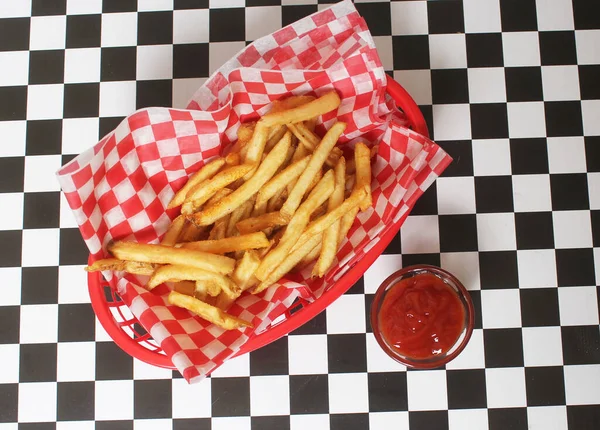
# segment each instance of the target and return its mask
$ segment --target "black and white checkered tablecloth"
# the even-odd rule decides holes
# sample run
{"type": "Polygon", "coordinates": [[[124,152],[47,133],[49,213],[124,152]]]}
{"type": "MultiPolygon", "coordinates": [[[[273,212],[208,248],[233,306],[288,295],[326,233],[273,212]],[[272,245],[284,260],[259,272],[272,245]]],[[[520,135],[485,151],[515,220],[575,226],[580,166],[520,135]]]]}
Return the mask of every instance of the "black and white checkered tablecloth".
{"type": "Polygon", "coordinates": [[[83,267],[88,254],[54,175],[57,169],[113,129],[126,114],[145,106],[182,106],[208,75],[250,41],[328,5],[311,0],[0,0],[0,430],[229,429],[320,429],[587,430],[600,429],[600,3],[596,0],[524,0],[356,1],[357,8],[367,20],[385,68],[412,94],[426,115],[434,139],[456,159],[418,203],[397,238],[352,289],[311,322],[273,344],[229,362],[203,383],[190,386],[175,373],[146,365],[120,352],[97,322],[90,306],[83,267]],[[477,311],[476,328],[467,349],[443,370],[409,371],[387,358],[377,345],[367,320],[372,296],[379,283],[396,268],[415,263],[433,263],[454,272],[469,288],[477,311]]]}

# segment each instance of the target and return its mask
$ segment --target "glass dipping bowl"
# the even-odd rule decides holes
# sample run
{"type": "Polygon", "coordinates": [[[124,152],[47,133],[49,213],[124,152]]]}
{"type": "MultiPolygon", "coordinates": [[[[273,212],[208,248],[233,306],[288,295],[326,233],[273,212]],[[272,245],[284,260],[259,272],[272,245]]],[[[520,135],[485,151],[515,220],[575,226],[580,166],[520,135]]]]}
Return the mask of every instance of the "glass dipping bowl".
{"type": "Polygon", "coordinates": [[[447,271],[433,265],[415,265],[398,270],[387,278],[378,288],[371,306],[370,315],[371,324],[374,335],[381,348],[393,359],[411,368],[420,369],[430,369],[443,366],[461,353],[467,344],[472,334],[474,323],[474,309],[470,294],[458,279],[447,271]],[[444,353],[426,358],[416,358],[404,355],[385,340],[379,325],[379,314],[386,295],[398,282],[408,278],[418,276],[423,274],[433,275],[444,281],[445,284],[455,291],[464,309],[464,319],[462,329],[455,343],[444,353]]]}

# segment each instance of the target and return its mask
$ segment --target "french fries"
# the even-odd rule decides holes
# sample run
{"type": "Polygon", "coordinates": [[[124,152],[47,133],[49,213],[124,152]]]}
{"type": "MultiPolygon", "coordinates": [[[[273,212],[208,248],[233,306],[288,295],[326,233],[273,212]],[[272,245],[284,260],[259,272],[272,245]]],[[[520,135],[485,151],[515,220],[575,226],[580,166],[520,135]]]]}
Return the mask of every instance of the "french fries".
{"type": "Polygon", "coordinates": [[[252,323],[227,313],[240,311],[240,307],[233,306],[242,295],[260,293],[284,277],[288,272],[306,267],[313,263],[312,273],[316,278],[325,276],[335,261],[337,252],[360,210],[365,210],[372,205],[370,161],[374,150],[359,142],[355,146],[354,155],[346,160],[341,149],[335,147],[347,124],[334,122],[322,138],[314,132],[318,117],[337,108],[341,102],[336,92],[331,91],[318,98],[310,96],[294,96],[273,103],[271,112],[254,122],[242,124],[237,131],[238,139],[225,155],[205,164],[174,196],[168,208],[181,207],[181,214],[175,218],[163,236],[160,246],[121,241],[111,242],[107,248],[113,258],[99,260],[87,267],[87,271],[108,270],[121,271],[149,276],[146,287],[149,291],[164,283],[171,291],[168,298],[170,304],[183,308],[226,330],[252,327],[252,323]]]}

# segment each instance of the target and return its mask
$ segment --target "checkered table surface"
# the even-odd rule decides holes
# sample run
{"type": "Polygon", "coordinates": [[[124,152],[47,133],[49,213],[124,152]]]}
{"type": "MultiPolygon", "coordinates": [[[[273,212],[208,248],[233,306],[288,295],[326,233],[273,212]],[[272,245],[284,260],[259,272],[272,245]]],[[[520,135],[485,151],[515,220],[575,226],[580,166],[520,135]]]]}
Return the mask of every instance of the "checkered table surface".
{"type": "Polygon", "coordinates": [[[515,0],[355,1],[371,30],[385,68],[412,94],[427,118],[432,137],[456,159],[420,200],[395,240],[355,286],[320,315],[285,338],[252,353],[229,361],[203,383],[190,386],[175,372],[151,367],[128,356],[112,343],[91,310],[83,269],[88,253],[54,175],[57,169],[113,129],[126,114],[145,106],[184,106],[195,89],[218,67],[247,43],[328,5],[309,0],[0,0],[0,430],[93,429],[312,429],[595,430],[600,429],[600,3],[596,0],[515,0]],[[383,279],[398,268],[415,263],[439,264],[459,277],[470,291],[477,311],[476,328],[466,350],[442,370],[409,371],[387,358],[377,345],[367,320],[373,293],[383,279]]]}

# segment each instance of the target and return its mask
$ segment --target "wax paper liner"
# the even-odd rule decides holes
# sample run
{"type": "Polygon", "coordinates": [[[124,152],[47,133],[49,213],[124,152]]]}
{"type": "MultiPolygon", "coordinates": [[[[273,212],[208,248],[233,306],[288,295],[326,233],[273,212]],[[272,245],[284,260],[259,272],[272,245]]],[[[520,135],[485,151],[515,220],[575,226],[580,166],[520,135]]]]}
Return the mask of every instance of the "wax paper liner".
{"type": "Polygon", "coordinates": [[[430,140],[404,127],[405,119],[385,93],[386,77],[367,26],[350,1],[344,1],[288,26],[249,45],[212,75],[193,97],[187,109],[149,108],[136,111],[92,148],[75,158],[58,172],[58,179],[93,259],[107,257],[106,246],[111,240],[120,239],[157,244],[179,209],[166,210],[167,204],[189,176],[209,159],[226,151],[241,123],[255,119],[269,110],[272,101],[294,94],[322,94],[334,88],[343,99],[339,109],[323,116],[316,128],[321,135],[334,121],[344,121],[348,126],[339,143],[345,151],[359,139],[380,146],[373,165],[373,208],[359,215],[342,246],[335,265],[322,280],[310,280],[310,268],[286,279],[258,295],[244,294],[228,312],[254,323],[254,329],[225,331],[167,303],[168,285],[149,292],[142,287],[144,279],[121,273],[104,273],[111,286],[117,290],[133,314],[162,348],[187,381],[196,383],[237,352],[250,337],[265,330],[300,297],[307,301],[317,300],[326,289],[334,287],[337,280],[378,241],[388,228],[407,215],[417,199],[451,161],[450,157],[430,140]]]}

